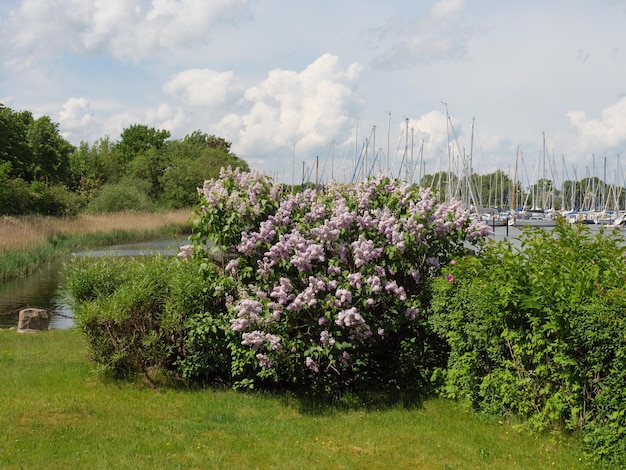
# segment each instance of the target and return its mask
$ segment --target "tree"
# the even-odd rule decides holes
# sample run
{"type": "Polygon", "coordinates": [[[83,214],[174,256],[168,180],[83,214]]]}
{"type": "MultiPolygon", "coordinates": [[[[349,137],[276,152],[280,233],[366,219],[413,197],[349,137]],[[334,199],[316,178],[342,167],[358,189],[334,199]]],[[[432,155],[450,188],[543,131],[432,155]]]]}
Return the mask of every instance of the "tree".
{"type": "Polygon", "coordinates": [[[60,135],[58,128],[58,124],[53,122],[48,116],[43,116],[33,121],[27,130],[26,135],[29,147],[32,153],[32,162],[30,170],[30,175],[33,180],[43,180],[54,183],[69,183],[71,175],[70,168],[69,156],[76,148],[60,135]]]}
{"type": "Polygon", "coordinates": [[[227,154],[233,155],[230,151],[231,143],[220,137],[213,135],[209,135],[199,130],[197,130],[187,135],[183,139],[182,143],[205,148],[211,148],[221,150],[227,154]]]}
{"type": "Polygon", "coordinates": [[[159,149],[164,146],[166,141],[171,135],[169,131],[165,130],[159,130],[145,125],[133,124],[121,132],[121,139],[115,146],[115,150],[119,152],[121,164],[124,166],[128,164],[140,154],[152,148],[159,149]]]}
{"type": "Polygon", "coordinates": [[[218,137],[205,135],[198,130],[179,141],[167,142],[168,165],[164,171],[160,181],[163,189],[162,201],[165,205],[176,208],[191,206],[197,202],[197,188],[201,186],[205,180],[217,178],[221,169],[226,167],[239,168],[245,171],[250,171],[247,163],[230,152],[230,142],[218,137]]]}
{"type": "Polygon", "coordinates": [[[0,163],[5,162],[11,163],[11,170],[10,175],[16,177],[27,178],[31,164],[32,155],[27,143],[26,133],[27,129],[27,125],[32,119],[32,115],[27,112],[18,113],[0,103],[0,163]]]}

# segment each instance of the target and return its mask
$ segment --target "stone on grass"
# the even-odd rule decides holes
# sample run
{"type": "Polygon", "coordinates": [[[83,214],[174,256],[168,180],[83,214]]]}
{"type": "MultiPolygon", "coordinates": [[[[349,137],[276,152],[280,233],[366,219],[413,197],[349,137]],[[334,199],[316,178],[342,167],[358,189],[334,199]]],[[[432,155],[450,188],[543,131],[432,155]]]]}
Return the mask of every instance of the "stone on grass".
{"type": "Polygon", "coordinates": [[[50,316],[47,310],[39,308],[25,308],[20,311],[19,315],[17,331],[20,333],[29,332],[45,331],[48,330],[50,322],[50,316]]]}

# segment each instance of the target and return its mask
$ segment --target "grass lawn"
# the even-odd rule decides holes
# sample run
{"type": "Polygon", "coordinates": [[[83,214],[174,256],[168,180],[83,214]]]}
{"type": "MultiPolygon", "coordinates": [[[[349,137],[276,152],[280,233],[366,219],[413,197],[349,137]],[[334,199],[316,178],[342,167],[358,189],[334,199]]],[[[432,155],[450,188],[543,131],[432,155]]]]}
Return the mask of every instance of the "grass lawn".
{"type": "Polygon", "coordinates": [[[575,440],[545,436],[531,436],[506,425],[479,419],[460,405],[446,400],[430,400],[420,407],[408,409],[399,406],[384,410],[305,412],[294,399],[230,391],[153,389],[139,384],[103,382],[91,374],[86,345],[76,330],[57,330],[36,334],[19,334],[12,330],[2,330],[0,338],[0,469],[177,469],[551,469],[588,468],[575,440]]]}

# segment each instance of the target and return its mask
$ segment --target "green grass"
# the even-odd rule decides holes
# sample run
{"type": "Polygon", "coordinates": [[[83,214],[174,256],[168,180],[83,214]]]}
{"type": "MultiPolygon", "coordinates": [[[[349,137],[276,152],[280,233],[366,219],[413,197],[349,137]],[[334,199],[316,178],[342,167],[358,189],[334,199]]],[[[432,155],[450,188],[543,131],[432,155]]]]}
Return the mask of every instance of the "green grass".
{"type": "Polygon", "coordinates": [[[532,436],[505,425],[479,419],[460,405],[446,400],[430,400],[420,407],[408,409],[399,406],[384,410],[331,411],[307,412],[293,399],[257,394],[245,394],[232,391],[154,389],[136,383],[104,382],[91,375],[86,345],[77,330],[54,330],[38,334],[19,334],[12,330],[2,330],[0,338],[0,469],[77,469],[173,469],[177,468],[228,469],[252,468],[267,469],[534,469],[569,469],[588,468],[575,440],[545,436],[532,436]]]}

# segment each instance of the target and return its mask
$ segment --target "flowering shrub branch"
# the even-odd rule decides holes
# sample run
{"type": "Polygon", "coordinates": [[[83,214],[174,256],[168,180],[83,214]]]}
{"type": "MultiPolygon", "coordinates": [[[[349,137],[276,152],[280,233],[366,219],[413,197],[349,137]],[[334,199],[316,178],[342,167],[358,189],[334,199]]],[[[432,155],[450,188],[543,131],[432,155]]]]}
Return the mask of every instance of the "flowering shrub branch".
{"type": "Polygon", "coordinates": [[[235,281],[238,289],[228,300],[230,322],[227,328],[236,333],[230,347],[233,353],[233,377],[248,386],[256,379],[266,383],[318,386],[326,389],[374,380],[389,383],[397,381],[400,369],[411,382],[439,355],[428,356],[430,334],[425,318],[430,282],[450,260],[461,255],[491,232],[485,224],[472,220],[459,202],[441,203],[430,190],[382,177],[374,178],[356,185],[332,184],[319,191],[308,189],[298,193],[285,193],[262,173],[226,169],[218,179],[206,182],[200,192],[201,202],[190,248],[180,253],[203,266],[210,262],[212,242],[222,255],[223,275],[235,281]]]}

